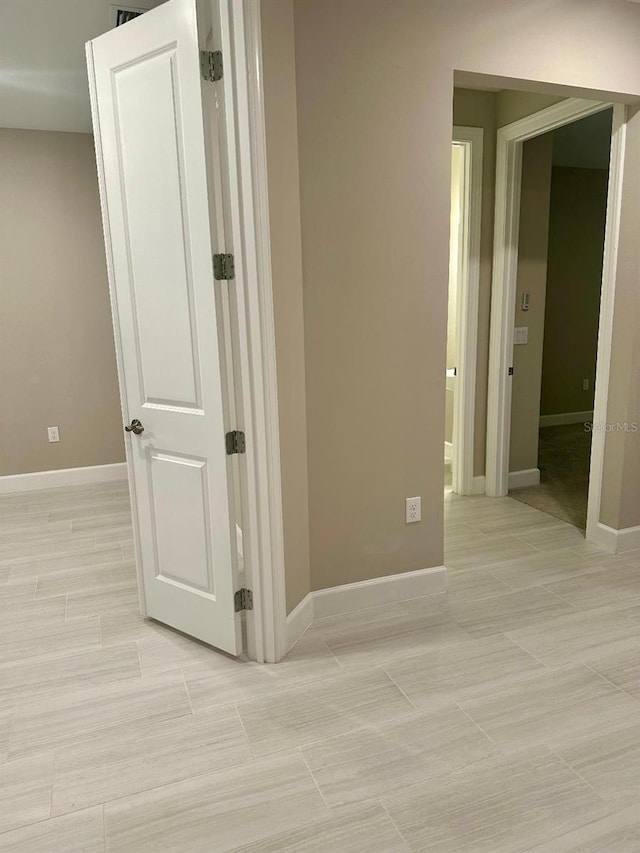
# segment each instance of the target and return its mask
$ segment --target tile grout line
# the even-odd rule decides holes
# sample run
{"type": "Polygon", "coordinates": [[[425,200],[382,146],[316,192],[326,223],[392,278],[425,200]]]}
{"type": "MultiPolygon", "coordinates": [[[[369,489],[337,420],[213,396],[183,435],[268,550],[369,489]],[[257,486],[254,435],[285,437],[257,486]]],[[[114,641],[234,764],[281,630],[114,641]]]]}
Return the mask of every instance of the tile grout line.
{"type": "Polygon", "coordinates": [[[250,739],[243,720],[238,707],[239,702],[235,702],[233,705],[236,714],[247,742],[248,749],[253,761],[257,761],[258,759],[255,754],[252,747],[250,739]]]}
{"type": "Polygon", "coordinates": [[[332,811],[326,800],[312,771],[302,751],[302,747],[297,747],[297,752],[304,764],[321,798],[323,803],[327,809],[330,815],[332,811]]]}
{"type": "MultiPolygon", "coordinates": [[[[188,700],[191,711],[191,715],[194,716],[194,711],[192,702],[189,691],[187,685],[183,667],[180,667],[180,671],[181,673],[186,695],[188,700]]],[[[136,646],[138,653],[138,657],[140,665],[141,675],[142,679],[142,667],[140,659],[138,642],[136,640],[136,646]]]]}
{"type": "Polygon", "coordinates": [[[385,667],[394,662],[391,661],[381,664],[381,669],[387,676],[414,710],[414,711],[419,712],[420,710],[409,697],[404,691],[393,677],[385,667]]]}
{"type": "MultiPolygon", "coordinates": [[[[338,666],[341,671],[346,671],[344,665],[335,654],[331,648],[326,640],[321,639],[321,643],[326,649],[328,653],[338,666]]],[[[308,630],[312,627],[314,623],[312,622],[308,630]]],[[[318,680],[322,680],[322,676],[321,678],[318,680]]],[[[309,680],[313,681],[314,679],[309,680]]]]}
{"type": "Polygon", "coordinates": [[[53,801],[53,792],[55,776],[55,749],[53,749],[51,757],[51,781],[49,795],[49,814],[47,819],[52,819],[53,801]]]}
{"type": "Polygon", "coordinates": [[[512,636],[512,632],[503,632],[504,636],[506,637],[517,646],[524,652],[535,660],[548,671],[553,671],[558,668],[549,665],[545,663],[536,656],[525,647],[512,636]]]}
{"type": "MultiPolygon", "coordinates": [[[[55,820],[59,816],[51,817],[44,817],[28,823],[22,824],[13,828],[0,830],[0,840],[2,840],[3,836],[7,835],[13,832],[28,829],[33,826],[37,826],[41,824],[44,824],[51,820],[55,820]]],[[[72,812],[68,814],[74,813],[72,812]]]]}
{"type": "Polygon", "coordinates": [[[546,744],[550,751],[555,756],[582,782],[589,788],[596,797],[604,802],[607,802],[593,786],[558,752],[550,746],[546,744]]]}
{"type": "Polygon", "coordinates": [[[392,825],[405,845],[408,852],[411,848],[408,841],[389,812],[382,799],[379,799],[378,801],[381,807],[387,816],[392,825]]]}
{"type": "MultiPolygon", "coordinates": [[[[571,607],[573,611],[578,612],[584,612],[582,608],[578,608],[577,606],[573,604],[567,599],[554,592],[554,591],[548,588],[548,585],[542,584],[541,583],[540,587],[566,604],[571,607]]],[[[561,579],[558,581],[550,581],[549,584],[557,582],[561,582],[566,579],[561,579]]],[[[569,613],[568,615],[573,615],[569,613]]]]}
{"type": "MultiPolygon", "coordinates": [[[[460,703],[459,699],[451,699],[455,705],[472,723],[494,746],[498,752],[499,755],[504,756],[505,754],[501,747],[499,745],[471,715],[460,703]]],[[[474,762],[475,765],[480,762],[474,762]]]]}
{"type": "Polygon", "coordinates": [[[616,684],[601,673],[590,664],[585,661],[580,662],[597,676],[606,682],[610,684],[619,692],[635,700],[635,701],[639,701],[637,697],[630,693],[624,688],[616,684]]]}

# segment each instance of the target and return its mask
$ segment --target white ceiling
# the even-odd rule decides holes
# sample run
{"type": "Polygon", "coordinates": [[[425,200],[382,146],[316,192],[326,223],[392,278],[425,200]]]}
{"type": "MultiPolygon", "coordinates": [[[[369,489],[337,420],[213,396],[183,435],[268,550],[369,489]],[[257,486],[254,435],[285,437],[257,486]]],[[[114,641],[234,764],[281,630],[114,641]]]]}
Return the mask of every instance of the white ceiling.
{"type": "Polygon", "coordinates": [[[116,4],[114,0],[0,0],[0,127],[64,131],[91,132],[91,125],[84,46],[87,41],[112,28],[114,21],[114,4],[123,8],[153,7],[163,0],[123,0],[123,4],[116,4]]]}

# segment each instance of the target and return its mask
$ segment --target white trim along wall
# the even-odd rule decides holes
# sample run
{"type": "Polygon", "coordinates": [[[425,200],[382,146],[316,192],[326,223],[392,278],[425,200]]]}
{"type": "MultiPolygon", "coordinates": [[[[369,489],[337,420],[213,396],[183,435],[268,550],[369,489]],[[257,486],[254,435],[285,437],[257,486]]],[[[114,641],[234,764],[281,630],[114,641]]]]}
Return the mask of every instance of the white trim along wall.
{"type": "Polygon", "coordinates": [[[5,475],[0,478],[0,494],[50,488],[117,481],[127,481],[127,467],[126,462],[112,464],[64,469],[57,469],[46,471],[12,475],[5,475]]]}
{"type": "Polygon", "coordinates": [[[509,472],[508,482],[509,490],[538,485],[540,482],[540,469],[536,467],[537,468],[527,469],[509,472]]]}
{"type": "Polygon", "coordinates": [[[620,553],[640,549],[640,526],[621,529],[620,530],[612,528],[605,524],[598,522],[595,526],[590,537],[591,541],[605,550],[611,553],[620,553]]]}
{"type": "Polygon", "coordinates": [[[338,586],[309,593],[286,618],[286,647],[288,651],[307,629],[313,620],[344,613],[362,610],[384,604],[426,596],[441,594],[447,592],[447,569],[443,566],[419,570],[338,586]]]}
{"type": "Polygon", "coordinates": [[[547,415],[541,415],[539,419],[539,424],[541,428],[552,426],[591,423],[595,412],[591,411],[558,413],[547,415]]]}

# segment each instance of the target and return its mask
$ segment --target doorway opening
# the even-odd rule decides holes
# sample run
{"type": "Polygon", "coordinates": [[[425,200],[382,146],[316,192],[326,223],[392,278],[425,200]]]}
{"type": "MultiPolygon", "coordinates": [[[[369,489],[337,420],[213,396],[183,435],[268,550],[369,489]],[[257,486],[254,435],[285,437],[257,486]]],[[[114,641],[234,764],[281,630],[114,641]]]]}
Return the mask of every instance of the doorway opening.
{"type": "MultiPolygon", "coordinates": [[[[524,342],[527,332],[513,328],[518,296],[519,247],[524,146],[526,142],[587,117],[606,111],[613,112],[602,273],[593,413],[593,424],[604,424],[606,420],[613,314],[616,242],[619,222],[622,170],[627,110],[623,105],[569,98],[499,129],[497,136],[496,179],[496,210],[495,217],[487,419],[486,493],[491,496],[507,496],[510,487],[536,484],[510,477],[512,402],[514,387],[516,340],[524,342]]],[[[604,432],[593,430],[590,453],[589,493],[585,535],[591,540],[597,539],[604,454],[604,432]]],[[[524,477],[537,477],[535,470],[522,469],[524,477]]],[[[526,307],[526,299],[519,307],[526,307]]]]}
{"type": "Polygon", "coordinates": [[[509,494],[517,500],[584,530],[586,525],[595,382],[611,140],[612,110],[607,109],[525,142],[523,148],[517,292],[514,318],[513,383],[511,415],[509,494]]]}

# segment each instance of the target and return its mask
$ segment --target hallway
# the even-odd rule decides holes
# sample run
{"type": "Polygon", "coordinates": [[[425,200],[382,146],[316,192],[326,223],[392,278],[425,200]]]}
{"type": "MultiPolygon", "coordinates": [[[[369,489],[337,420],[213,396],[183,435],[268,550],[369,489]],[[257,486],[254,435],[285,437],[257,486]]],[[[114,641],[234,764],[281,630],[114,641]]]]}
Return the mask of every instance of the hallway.
{"type": "Polygon", "coordinates": [[[0,848],[6,853],[103,853],[226,853],[389,853],[466,851],[560,853],[635,853],[640,847],[640,668],[639,663],[640,553],[611,556],[585,543],[578,529],[511,499],[446,498],[446,557],[451,592],[316,621],[281,665],[265,666],[234,661],[139,616],[126,486],[106,484],[0,496],[0,848]]]}

